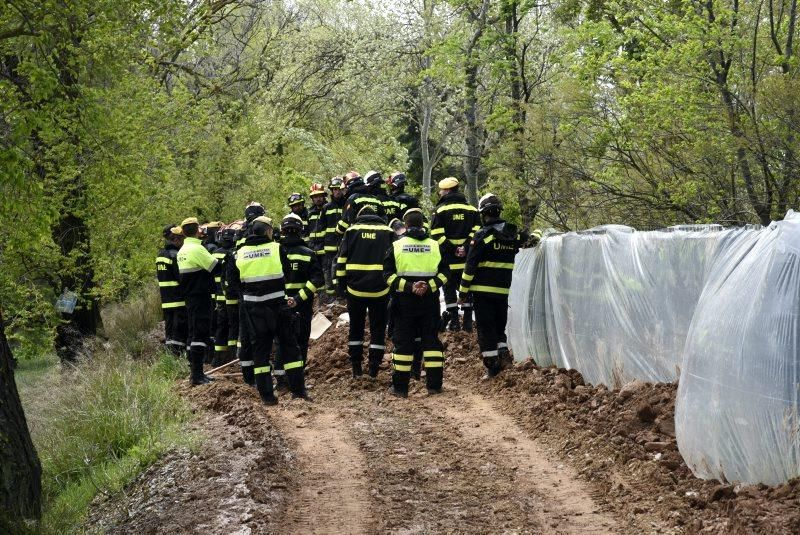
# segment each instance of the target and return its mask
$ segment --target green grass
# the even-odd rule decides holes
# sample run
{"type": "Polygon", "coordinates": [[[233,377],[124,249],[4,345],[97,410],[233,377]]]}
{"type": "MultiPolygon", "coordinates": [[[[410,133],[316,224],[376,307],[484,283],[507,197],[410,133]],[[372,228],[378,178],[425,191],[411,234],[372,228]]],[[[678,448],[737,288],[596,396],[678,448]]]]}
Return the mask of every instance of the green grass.
{"type": "Polygon", "coordinates": [[[193,445],[197,438],[186,434],[184,425],[191,417],[191,411],[175,391],[175,380],[188,374],[186,362],[163,351],[151,331],[158,318],[150,297],[141,297],[112,309],[111,322],[106,325],[109,342],[93,344],[92,353],[72,369],[61,371],[55,357],[45,356],[20,362],[16,376],[31,431],[43,468],[44,511],[40,529],[42,533],[73,533],[82,531],[89,505],[97,495],[113,495],[169,450],[181,445],[193,445]]]}

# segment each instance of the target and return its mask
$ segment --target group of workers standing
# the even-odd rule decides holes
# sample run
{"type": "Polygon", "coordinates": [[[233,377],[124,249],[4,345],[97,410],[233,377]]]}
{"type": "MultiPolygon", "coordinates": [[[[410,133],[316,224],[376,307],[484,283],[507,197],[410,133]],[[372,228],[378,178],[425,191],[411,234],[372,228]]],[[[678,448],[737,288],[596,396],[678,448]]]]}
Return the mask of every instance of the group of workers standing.
{"type": "Polygon", "coordinates": [[[415,197],[405,192],[406,175],[395,172],[384,181],[380,173],[372,170],[362,178],[355,170],[329,181],[330,202],[322,185],[314,182],[310,187],[311,209],[305,209],[303,194],[292,193],[287,200],[290,210],[276,229],[261,204],[251,203],[245,208],[243,220],[226,225],[216,221],[202,225],[193,216],[163,230],[166,243],[156,259],[167,345],[176,354],[188,353],[193,386],[211,381],[203,372],[204,362],[220,366],[238,354],[244,381],[256,387],[265,404],[277,404],[272,378],[295,397],[308,399],[304,378],[315,294],[321,304],[345,298],[349,315],[348,351],[354,378],[363,375],[366,318],[369,322],[368,375],[376,378],[384,356],[387,327],[394,346],[392,357],[392,395],[407,397],[411,378],[420,379],[424,368],[427,391],[432,394],[442,391],[444,355],[438,332],[446,328],[455,331],[463,329],[472,330],[474,312],[481,354],[489,379],[512,364],[505,337],[509,290],[515,255],[528,236],[501,218],[502,202],[495,194],[485,194],[474,208],[459,190],[459,181],[451,176],[439,182],[439,200],[429,222],[415,197]],[[446,310],[440,315],[439,289],[443,291],[446,310]]]}

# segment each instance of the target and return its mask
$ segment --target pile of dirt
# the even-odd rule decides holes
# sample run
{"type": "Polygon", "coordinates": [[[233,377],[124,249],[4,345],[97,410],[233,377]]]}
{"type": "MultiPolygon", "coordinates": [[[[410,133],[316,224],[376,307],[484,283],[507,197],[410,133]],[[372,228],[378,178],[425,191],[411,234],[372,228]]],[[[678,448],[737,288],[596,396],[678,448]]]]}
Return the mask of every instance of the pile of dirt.
{"type": "Polygon", "coordinates": [[[482,373],[474,335],[462,333],[444,334],[448,350],[448,377],[492,399],[537,439],[546,443],[561,457],[567,460],[616,509],[631,518],[657,515],[668,526],[687,532],[750,531],[794,533],[800,532],[800,479],[777,487],[739,485],[701,480],[692,475],[679,453],[675,439],[674,410],[677,384],[652,384],[636,381],[614,391],[602,386],[587,385],[578,371],[539,367],[530,361],[519,363],[490,382],[481,383],[478,379],[482,373]]]}

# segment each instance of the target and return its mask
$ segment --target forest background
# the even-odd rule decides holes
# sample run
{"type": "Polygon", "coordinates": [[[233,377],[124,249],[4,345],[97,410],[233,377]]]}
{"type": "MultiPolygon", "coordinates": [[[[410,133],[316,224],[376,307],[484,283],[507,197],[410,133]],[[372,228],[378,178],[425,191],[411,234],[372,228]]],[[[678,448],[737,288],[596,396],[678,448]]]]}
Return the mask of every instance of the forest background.
{"type": "Polygon", "coordinates": [[[5,0],[0,8],[0,305],[17,358],[49,351],[60,322],[53,303],[67,289],[80,293],[77,323],[91,335],[103,304],[124,299],[154,275],[153,259],[161,241],[160,228],[188,216],[229,221],[240,218],[246,201],[260,200],[274,217],[284,215],[286,195],[353,169],[403,170],[428,206],[434,201],[436,180],[452,174],[464,180],[470,200],[491,189],[505,200],[509,218],[526,226],[573,230],[611,222],[648,230],[677,223],[766,224],[797,205],[800,98],[795,40],[797,4],[789,0],[559,0],[548,2],[501,0],[5,0]]]}

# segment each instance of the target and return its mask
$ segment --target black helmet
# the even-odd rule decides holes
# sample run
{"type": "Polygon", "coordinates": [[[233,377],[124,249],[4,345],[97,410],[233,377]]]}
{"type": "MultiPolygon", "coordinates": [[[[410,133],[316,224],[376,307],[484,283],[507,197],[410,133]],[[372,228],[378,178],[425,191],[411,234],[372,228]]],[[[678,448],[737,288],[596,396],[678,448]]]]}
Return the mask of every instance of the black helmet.
{"type": "Polygon", "coordinates": [[[396,172],[389,176],[387,183],[391,189],[399,189],[404,187],[407,182],[407,178],[405,174],[400,172],[396,172]]]}
{"type": "Polygon", "coordinates": [[[173,233],[172,229],[176,227],[176,225],[172,224],[168,224],[170,225],[166,225],[162,230],[162,233],[164,238],[169,239],[173,233]]]}
{"type": "Polygon", "coordinates": [[[229,226],[223,228],[218,231],[217,238],[217,242],[225,247],[230,247],[236,242],[237,238],[237,229],[233,226],[229,226]]]}
{"type": "Polygon", "coordinates": [[[254,202],[248,205],[245,209],[244,214],[245,219],[248,223],[253,221],[256,217],[264,216],[266,212],[263,206],[260,203],[254,202]]]}
{"type": "Polygon", "coordinates": [[[381,173],[377,171],[372,170],[367,173],[364,178],[364,184],[368,187],[372,187],[383,183],[383,179],[381,173]]]}
{"type": "Polygon", "coordinates": [[[303,203],[304,201],[302,194],[298,193],[295,192],[290,195],[287,200],[287,203],[290,207],[296,204],[303,203]]]}
{"type": "Polygon", "coordinates": [[[289,214],[282,219],[280,229],[282,233],[288,233],[289,231],[293,231],[302,232],[303,226],[303,222],[301,218],[295,214],[289,214]]]}
{"type": "Polygon", "coordinates": [[[480,213],[487,213],[494,212],[499,213],[503,208],[502,202],[497,196],[492,193],[488,193],[480,198],[478,205],[478,209],[480,213]]]}

